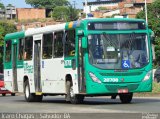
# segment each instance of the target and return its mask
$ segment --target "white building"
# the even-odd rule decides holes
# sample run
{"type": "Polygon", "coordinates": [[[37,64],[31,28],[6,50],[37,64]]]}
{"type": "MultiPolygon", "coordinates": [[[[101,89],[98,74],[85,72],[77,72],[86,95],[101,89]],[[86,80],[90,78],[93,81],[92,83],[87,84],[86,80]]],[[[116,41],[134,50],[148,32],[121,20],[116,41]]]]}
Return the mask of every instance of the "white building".
{"type": "Polygon", "coordinates": [[[12,19],[16,18],[16,7],[11,5],[7,5],[9,6],[6,6],[6,18],[8,19],[12,19]]]}
{"type": "Polygon", "coordinates": [[[94,11],[98,10],[99,7],[103,7],[107,9],[108,9],[107,12],[108,13],[104,13],[108,16],[112,16],[114,14],[119,14],[120,12],[120,10],[118,8],[118,3],[122,1],[123,0],[96,0],[98,1],[91,2],[87,2],[87,7],[84,2],[83,4],[84,8],[83,6],[83,12],[86,13],[94,12],[94,11]]]}

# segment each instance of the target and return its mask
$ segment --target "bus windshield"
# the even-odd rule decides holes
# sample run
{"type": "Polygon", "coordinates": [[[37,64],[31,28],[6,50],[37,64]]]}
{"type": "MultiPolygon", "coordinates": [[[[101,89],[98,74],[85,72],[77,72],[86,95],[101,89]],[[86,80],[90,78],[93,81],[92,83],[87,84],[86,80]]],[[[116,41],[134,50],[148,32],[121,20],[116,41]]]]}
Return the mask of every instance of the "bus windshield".
{"type": "Polygon", "coordinates": [[[134,33],[130,34],[107,34],[104,33],[100,34],[88,35],[89,51],[89,57],[90,63],[96,67],[103,69],[128,69],[141,68],[148,64],[149,62],[149,57],[148,44],[147,35],[145,34],[138,34],[134,33]]]}

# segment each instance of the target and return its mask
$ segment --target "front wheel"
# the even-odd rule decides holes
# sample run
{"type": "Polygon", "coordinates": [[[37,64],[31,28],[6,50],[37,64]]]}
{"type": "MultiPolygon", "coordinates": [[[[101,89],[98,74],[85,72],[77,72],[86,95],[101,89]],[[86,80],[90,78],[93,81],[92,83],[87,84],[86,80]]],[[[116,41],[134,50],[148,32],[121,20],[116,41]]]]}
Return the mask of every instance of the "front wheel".
{"type": "Polygon", "coordinates": [[[73,105],[74,104],[82,103],[84,99],[84,96],[82,95],[78,95],[74,94],[72,82],[71,81],[67,81],[66,83],[66,87],[67,91],[66,90],[67,94],[66,97],[66,101],[70,101],[73,105]]]}
{"type": "Polygon", "coordinates": [[[29,82],[27,81],[25,81],[24,86],[25,100],[28,102],[34,102],[36,97],[35,98],[35,94],[31,94],[30,91],[29,82]]]}
{"type": "Polygon", "coordinates": [[[36,95],[36,97],[35,101],[37,102],[41,102],[43,98],[43,95],[36,95]]]}
{"type": "Polygon", "coordinates": [[[4,94],[3,92],[2,96],[6,96],[5,92],[4,94]]]}
{"type": "Polygon", "coordinates": [[[126,104],[131,102],[132,101],[133,93],[130,93],[126,94],[121,94],[119,95],[121,102],[126,104]]]}

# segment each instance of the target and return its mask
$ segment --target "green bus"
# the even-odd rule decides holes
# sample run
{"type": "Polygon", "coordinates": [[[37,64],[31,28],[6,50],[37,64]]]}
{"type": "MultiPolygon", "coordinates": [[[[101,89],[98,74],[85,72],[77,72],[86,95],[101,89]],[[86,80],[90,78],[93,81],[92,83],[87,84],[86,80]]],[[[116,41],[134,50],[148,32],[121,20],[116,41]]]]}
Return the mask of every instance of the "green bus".
{"type": "Polygon", "coordinates": [[[30,102],[37,101],[42,101],[43,96],[65,95],[65,100],[74,103],[83,103],[84,97],[91,96],[111,96],[114,100],[118,95],[122,103],[130,103],[134,93],[141,92],[150,92],[152,89],[152,49],[151,51],[152,32],[146,24],[144,20],[139,19],[119,18],[103,18],[97,19],[91,18],[93,19],[87,19],[65,23],[38,28],[34,28],[19,32],[8,34],[5,37],[4,54],[4,79],[6,88],[15,93],[18,92],[24,92],[26,101],[30,102]]]}

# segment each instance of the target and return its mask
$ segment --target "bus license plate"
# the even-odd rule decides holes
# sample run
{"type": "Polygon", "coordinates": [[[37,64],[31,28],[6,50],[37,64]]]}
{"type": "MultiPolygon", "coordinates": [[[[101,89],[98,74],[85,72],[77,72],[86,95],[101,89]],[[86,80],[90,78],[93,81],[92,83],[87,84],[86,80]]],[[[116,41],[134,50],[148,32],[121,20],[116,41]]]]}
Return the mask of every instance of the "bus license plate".
{"type": "Polygon", "coordinates": [[[128,89],[118,89],[118,93],[128,93],[129,92],[128,89]]]}

